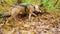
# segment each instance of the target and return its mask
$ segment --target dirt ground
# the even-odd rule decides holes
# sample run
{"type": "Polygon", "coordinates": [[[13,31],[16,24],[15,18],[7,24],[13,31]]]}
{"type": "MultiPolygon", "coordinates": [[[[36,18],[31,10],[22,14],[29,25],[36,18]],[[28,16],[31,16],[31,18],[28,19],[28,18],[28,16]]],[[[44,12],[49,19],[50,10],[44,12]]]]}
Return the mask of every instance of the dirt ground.
{"type": "Polygon", "coordinates": [[[45,13],[41,15],[41,14],[38,14],[38,16],[36,17],[32,16],[30,21],[28,20],[28,16],[22,17],[22,16],[21,17],[19,15],[18,18],[15,19],[19,21],[15,21],[14,19],[9,22],[9,23],[6,23],[6,21],[8,18],[4,18],[5,20],[2,21],[0,22],[0,34],[60,34],[60,15],[59,14],[60,11],[59,12],[55,12],[55,13],[53,12],[53,13],[47,14],[47,13],[45,13]],[[20,18],[19,18],[20,17],[20,18]]]}

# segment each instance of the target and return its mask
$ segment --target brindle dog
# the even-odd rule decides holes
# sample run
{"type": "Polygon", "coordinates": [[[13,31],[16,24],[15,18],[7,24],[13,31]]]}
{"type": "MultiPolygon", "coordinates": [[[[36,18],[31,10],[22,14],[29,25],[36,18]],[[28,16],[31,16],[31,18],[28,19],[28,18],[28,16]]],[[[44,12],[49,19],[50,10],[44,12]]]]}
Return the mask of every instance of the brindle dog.
{"type": "MultiPolygon", "coordinates": [[[[41,13],[41,12],[38,5],[32,5],[32,4],[19,4],[19,5],[17,4],[13,6],[14,8],[13,7],[11,12],[9,12],[10,17],[9,17],[7,22],[14,18],[14,19],[17,20],[15,19],[18,14],[22,14],[25,12],[26,13],[29,14],[29,17],[28,18],[30,20],[31,19],[31,15],[38,16],[34,12],[40,12],[41,13]],[[26,9],[28,9],[26,10],[26,9]],[[27,10],[28,10],[28,11],[27,10]],[[27,11],[27,12],[26,12],[27,11]]],[[[0,17],[2,17],[0,16],[0,17]]],[[[7,16],[7,15],[6,15],[7,16]]]]}

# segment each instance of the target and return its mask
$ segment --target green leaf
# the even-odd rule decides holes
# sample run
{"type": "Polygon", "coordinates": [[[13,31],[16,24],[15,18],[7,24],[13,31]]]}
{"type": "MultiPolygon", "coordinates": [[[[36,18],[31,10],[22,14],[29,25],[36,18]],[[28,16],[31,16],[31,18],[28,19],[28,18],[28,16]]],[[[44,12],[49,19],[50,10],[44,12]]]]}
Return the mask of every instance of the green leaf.
{"type": "Polygon", "coordinates": [[[1,3],[2,0],[0,0],[1,3]]]}
{"type": "Polygon", "coordinates": [[[13,4],[17,3],[17,0],[5,0],[5,2],[7,2],[9,4],[13,4]]]}
{"type": "Polygon", "coordinates": [[[7,25],[12,26],[15,24],[12,22],[8,22],[7,25]]]}
{"type": "Polygon", "coordinates": [[[30,3],[30,0],[22,0],[23,3],[30,3]]]}
{"type": "Polygon", "coordinates": [[[4,18],[0,18],[0,21],[4,20],[2,19],[4,18]]]}
{"type": "Polygon", "coordinates": [[[3,12],[4,11],[0,10],[0,14],[3,14],[3,12]]]}
{"type": "Polygon", "coordinates": [[[33,4],[37,5],[40,4],[40,0],[22,0],[23,3],[29,4],[33,4]]]}
{"type": "Polygon", "coordinates": [[[50,11],[54,10],[59,7],[57,6],[59,5],[54,6],[53,2],[52,2],[49,0],[50,1],[46,0],[43,0],[42,3],[44,8],[45,8],[50,11]]]}

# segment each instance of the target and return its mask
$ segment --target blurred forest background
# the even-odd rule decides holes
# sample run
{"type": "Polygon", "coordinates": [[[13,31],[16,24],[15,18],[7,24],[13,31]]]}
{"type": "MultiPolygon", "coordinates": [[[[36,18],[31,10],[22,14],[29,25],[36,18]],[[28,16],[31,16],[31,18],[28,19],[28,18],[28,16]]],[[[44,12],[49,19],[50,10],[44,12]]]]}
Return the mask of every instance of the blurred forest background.
{"type": "MultiPolygon", "coordinates": [[[[0,17],[0,34],[18,34],[19,33],[20,34],[21,33],[21,34],[27,34],[30,33],[30,34],[44,34],[44,33],[46,34],[47,33],[47,34],[58,34],[59,33],[60,34],[60,0],[0,0],[0,16],[3,15],[5,12],[8,12],[11,11],[15,7],[12,7],[13,5],[16,5],[16,4],[23,4],[24,3],[24,4],[33,4],[33,5],[39,5],[39,7],[42,11],[46,11],[46,13],[43,13],[43,14],[38,14],[38,16],[36,17],[33,16],[31,17],[31,21],[29,21],[27,20],[27,16],[20,18],[20,19],[18,18],[20,21],[18,21],[18,22],[14,21],[14,19],[11,20],[11,21],[9,21],[8,23],[5,22],[7,21],[10,16],[9,17],[0,17]],[[46,9],[46,10],[43,10],[46,9]],[[43,9],[44,8],[44,9],[43,9]],[[49,13],[48,13],[49,12],[49,13]],[[15,22],[16,22],[16,23],[15,22]]],[[[14,16],[14,15],[13,15],[14,16]]],[[[18,16],[19,17],[19,16],[18,16]]],[[[17,18],[16,18],[17,19],[17,18]]]]}
{"type": "Polygon", "coordinates": [[[43,4],[44,7],[47,9],[51,10],[50,9],[60,8],[60,0],[0,0],[0,7],[2,4],[3,6],[8,6],[12,4],[20,4],[20,3],[26,3],[27,4],[27,3],[30,3],[30,4],[37,4],[37,5],[40,5],[43,4]],[[49,8],[51,8],[49,9],[49,8]]]}

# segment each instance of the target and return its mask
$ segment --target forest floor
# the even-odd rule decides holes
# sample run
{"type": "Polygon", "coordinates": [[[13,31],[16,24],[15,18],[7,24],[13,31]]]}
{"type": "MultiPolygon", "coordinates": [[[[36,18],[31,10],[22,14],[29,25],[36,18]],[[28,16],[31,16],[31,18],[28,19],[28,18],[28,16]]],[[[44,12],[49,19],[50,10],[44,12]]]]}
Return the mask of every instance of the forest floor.
{"type": "Polygon", "coordinates": [[[55,11],[57,12],[50,12],[50,14],[45,13],[41,15],[41,13],[40,15],[39,13],[37,17],[32,16],[30,21],[28,20],[28,16],[20,17],[21,16],[17,16],[21,18],[16,18],[16,20],[20,20],[18,21],[13,20],[15,19],[12,20],[10,21],[12,22],[6,23],[6,19],[9,19],[5,17],[4,20],[0,21],[0,34],[60,34],[60,11],[55,11]]]}

